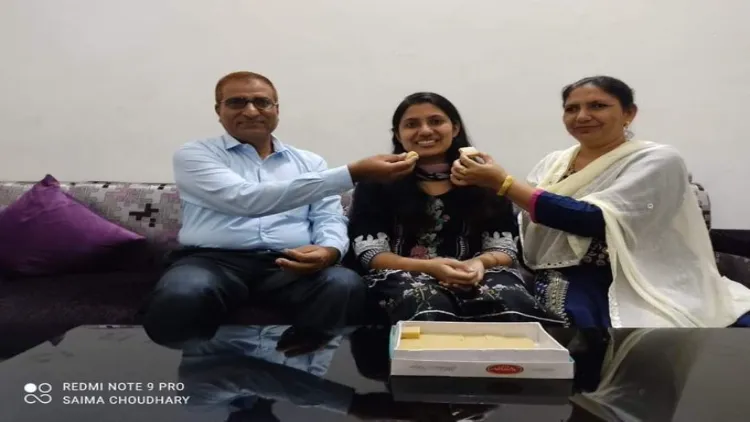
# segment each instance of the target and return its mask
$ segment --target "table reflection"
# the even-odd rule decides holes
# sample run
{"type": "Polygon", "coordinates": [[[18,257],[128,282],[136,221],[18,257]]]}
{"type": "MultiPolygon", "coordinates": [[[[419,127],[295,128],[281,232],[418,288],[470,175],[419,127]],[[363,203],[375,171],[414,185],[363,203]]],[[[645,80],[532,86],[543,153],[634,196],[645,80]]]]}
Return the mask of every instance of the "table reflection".
{"type": "Polygon", "coordinates": [[[180,381],[185,384],[186,392],[191,397],[190,406],[193,411],[210,411],[218,407],[226,409],[228,421],[252,420],[265,421],[279,420],[273,414],[273,404],[278,401],[286,401],[299,406],[320,406],[335,412],[348,412],[353,394],[352,388],[323,379],[344,334],[335,337],[321,349],[313,353],[295,357],[288,357],[275,349],[279,340],[290,326],[223,326],[212,340],[184,349],[178,371],[180,381]]]}
{"type": "MultiPolygon", "coordinates": [[[[278,421],[273,408],[282,404],[300,407],[313,407],[360,420],[408,420],[422,422],[502,420],[513,402],[506,391],[495,396],[470,383],[478,381],[452,378],[441,393],[438,381],[432,383],[429,400],[421,400],[399,401],[393,390],[393,380],[389,375],[389,343],[390,327],[364,327],[342,333],[316,352],[291,358],[276,350],[276,344],[288,326],[223,327],[212,341],[184,350],[179,368],[179,377],[191,397],[189,409],[196,412],[224,408],[227,421],[278,421]],[[337,351],[342,346],[348,345],[359,375],[383,384],[383,393],[361,392],[346,384],[326,379],[326,374],[337,351]]],[[[549,329],[550,333],[568,349],[577,365],[571,391],[563,397],[563,409],[556,421],[610,420],[615,421],[667,421],[674,420],[697,361],[708,353],[716,353],[715,345],[727,333],[722,330],[678,329],[549,329]]],[[[523,403],[529,391],[516,391],[518,403],[523,403]]],[[[504,380],[492,379],[477,382],[500,384],[504,380]]],[[[750,336],[743,344],[750,344],[750,336]]],[[[691,380],[700,383],[708,380],[691,380]]]]}
{"type": "Polygon", "coordinates": [[[604,420],[629,421],[670,421],[674,419],[676,410],[689,376],[698,357],[702,355],[712,336],[712,330],[686,329],[635,329],[631,330],[612,330],[609,343],[600,365],[600,380],[594,389],[586,389],[573,397],[572,401],[604,420]]]}

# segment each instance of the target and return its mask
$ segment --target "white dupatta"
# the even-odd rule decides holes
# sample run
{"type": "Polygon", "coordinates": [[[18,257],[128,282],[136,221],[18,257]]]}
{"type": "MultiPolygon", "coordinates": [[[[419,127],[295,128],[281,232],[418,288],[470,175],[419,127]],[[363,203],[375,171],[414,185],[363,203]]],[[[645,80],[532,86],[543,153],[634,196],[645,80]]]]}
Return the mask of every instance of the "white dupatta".
{"type": "MultiPolygon", "coordinates": [[[[552,193],[571,197],[597,206],[602,210],[606,225],[606,239],[614,280],[609,289],[610,318],[614,327],[727,327],[750,309],[750,289],[719,274],[711,243],[696,197],[690,189],[686,165],[673,147],[645,141],[629,141],[592,162],[580,171],[559,182],[581,147],[577,146],[550,154],[537,165],[529,176],[529,183],[552,193]]],[[[534,223],[526,211],[520,214],[521,239],[525,261],[533,271],[579,265],[592,240],[534,223]]]]}

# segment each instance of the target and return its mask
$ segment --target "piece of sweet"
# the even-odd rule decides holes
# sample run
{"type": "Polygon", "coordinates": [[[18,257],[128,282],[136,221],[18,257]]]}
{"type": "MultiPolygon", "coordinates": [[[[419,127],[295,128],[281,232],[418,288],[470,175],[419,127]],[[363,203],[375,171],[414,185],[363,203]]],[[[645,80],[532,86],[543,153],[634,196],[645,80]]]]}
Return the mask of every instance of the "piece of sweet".
{"type": "Polygon", "coordinates": [[[399,349],[404,350],[496,350],[519,349],[534,349],[537,347],[535,343],[532,339],[525,337],[517,337],[497,335],[475,335],[453,334],[444,333],[438,334],[417,334],[415,337],[405,338],[402,331],[399,349]]]}
{"type": "Polygon", "coordinates": [[[476,148],[472,147],[462,147],[464,148],[459,148],[459,153],[468,157],[481,164],[483,164],[484,160],[478,155],[482,154],[476,148]]]}
{"type": "Polygon", "coordinates": [[[401,339],[418,339],[420,336],[421,330],[420,332],[420,327],[402,327],[400,335],[401,339]]]}
{"type": "Polygon", "coordinates": [[[409,151],[404,159],[409,160],[413,158],[416,159],[420,158],[418,153],[414,151],[409,151]]]}
{"type": "Polygon", "coordinates": [[[459,153],[465,155],[470,156],[479,155],[480,153],[476,148],[472,147],[464,147],[459,149],[459,153]]]}

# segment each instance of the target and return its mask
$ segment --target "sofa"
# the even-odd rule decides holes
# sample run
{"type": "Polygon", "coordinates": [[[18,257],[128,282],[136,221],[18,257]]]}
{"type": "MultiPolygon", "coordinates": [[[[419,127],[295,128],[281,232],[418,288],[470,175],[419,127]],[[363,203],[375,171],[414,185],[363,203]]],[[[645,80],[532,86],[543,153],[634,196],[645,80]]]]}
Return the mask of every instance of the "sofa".
{"type": "MultiPolygon", "coordinates": [[[[178,246],[177,237],[180,226],[180,201],[176,187],[171,184],[90,181],[92,182],[59,182],[59,188],[100,216],[146,238],[145,242],[121,250],[91,267],[40,276],[21,276],[0,274],[0,339],[0,358],[11,356],[75,327],[86,324],[119,325],[140,325],[139,312],[145,298],[153,288],[164,268],[164,259],[167,252],[178,246]]],[[[289,322],[273,311],[248,307],[240,310],[227,320],[227,324],[282,324],[289,322]]],[[[32,188],[37,182],[12,182],[0,182],[0,213],[32,188]]],[[[350,195],[341,196],[347,208],[350,195]]]]}
{"type": "MultiPolygon", "coordinates": [[[[0,307],[0,358],[11,356],[82,324],[139,325],[139,311],[144,299],[156,283],[163,269],[164,254],[178,245],[177,236],[180,226],[180,201],[176,187],[172,184],[91,181],[87,182],[60,182],[60,189],[98,215],[144,237],[146,241],[135,249],[119,251],[114,257],[100,265],[52,275],[18,277],[0,276],[0,307]]],[[[289,322],[273,311],[247,307],[228,318],[227,324],[283,324],[289,322]]],[[[32,188],[37,182],[12,182],[0,182],[0,213],[32,188]]],[[[724,257],[718,261],[732,270],[733,275],[746,277],[750,272],[750,262],[724,257]]],[[[710,202],[704,189],[699,184],[694,184],[708,226],[710,227],[710,202]]],[[[348,193],[342,196],[343,208],[348,211],[351,199],[348,193]]]]}

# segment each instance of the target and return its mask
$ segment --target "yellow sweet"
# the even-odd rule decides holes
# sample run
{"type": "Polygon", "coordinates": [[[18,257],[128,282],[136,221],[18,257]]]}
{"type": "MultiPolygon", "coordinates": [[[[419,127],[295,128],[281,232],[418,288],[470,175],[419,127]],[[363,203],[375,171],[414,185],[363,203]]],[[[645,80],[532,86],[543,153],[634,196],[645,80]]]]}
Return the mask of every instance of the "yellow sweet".
{"type": "Polygon", "coordinates": [[[481,164],[484,164],[485,162],[480,155],[481,155],[480,151],[473,147],[466,147],[462,148],[459,148],[459,153],[463,156],[465,156],[481,164]]]}
{"type": "Polygon", "coordinates": [[[536,347],[535,342],[529,338],[523,337],[515,337],[495,335],[472,335],[450,334],[421,334],[414,338],[412,337],[405,338],[402,331],[401,341],[398,348],[402,350],[447,350],[451,349],[468,350],[495,349],[532,349],[536,347]]]}
{"type": "Polygon", "coordinates": [[[408,152],[405,158],[407,160],[413,159],[417,159],[419,158],[419,154],[418,153],[414,151],[409,151],[411,152],[408,152]]]}
{"type": "Polygon", "coordinates": [[[459,153],[470,157],[475,156],[480,154],[480,153],[476,148],[472,147],[465,147],[459,149],[459,153]]]}
{"type": "Polygon", "coordinates": [[[403,339],[419,339],[420,337],[420,327],[403,327],[401,330],[400,338],[403,339]]]}

